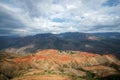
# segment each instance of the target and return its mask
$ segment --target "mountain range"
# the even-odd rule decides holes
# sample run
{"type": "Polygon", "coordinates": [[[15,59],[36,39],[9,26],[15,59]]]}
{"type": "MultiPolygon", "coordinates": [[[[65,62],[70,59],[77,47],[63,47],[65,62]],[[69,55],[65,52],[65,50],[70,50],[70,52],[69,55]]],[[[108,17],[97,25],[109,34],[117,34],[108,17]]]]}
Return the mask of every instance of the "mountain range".
{"type": "Polygon", "coordinates": [[[67,33],[53,34],[49,33],[33,35],[31,36],[26,36],[22,37],[18,36],[0,36],[0,50],[3,51],[14,53],[33,53],[40,50],[49,49],[67,50],[82,51],[86,52],[99,53],[99,54],[106,53],[120,53],[120,33],[116,32],[97,33],[87,33],[71,32],[65,32],[67,33]]]}

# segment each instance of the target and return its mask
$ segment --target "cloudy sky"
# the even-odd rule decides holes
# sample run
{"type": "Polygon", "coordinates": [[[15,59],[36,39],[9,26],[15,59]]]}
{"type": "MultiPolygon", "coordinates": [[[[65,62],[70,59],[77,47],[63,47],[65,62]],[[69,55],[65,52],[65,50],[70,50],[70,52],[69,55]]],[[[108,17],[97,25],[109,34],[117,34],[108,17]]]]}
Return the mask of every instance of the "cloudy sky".
{"type": "Polygon", "coordinates": [[[55,33],[72,32],[120,32],[120,0],[0,0],[0,36],[9,35],[31,35],[41,33],[55,33]]]}

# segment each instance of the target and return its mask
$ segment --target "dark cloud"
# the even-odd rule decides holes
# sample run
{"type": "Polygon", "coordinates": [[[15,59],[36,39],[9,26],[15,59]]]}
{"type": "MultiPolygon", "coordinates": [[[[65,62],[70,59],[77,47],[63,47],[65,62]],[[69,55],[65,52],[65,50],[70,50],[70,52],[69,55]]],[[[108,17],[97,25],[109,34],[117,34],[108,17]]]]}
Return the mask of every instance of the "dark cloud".
{"type": "Polygon", "coordinates": [[[95,32],[119,32],[120,26],[120,24],[115,24],[117,25],[100,25],[94,26],[90,29],[86,31],[90,32],[88,31],[95,32]]]}
{"type": "Polygon", "coordinates": [[[4,29],[0,29],[0,36],[8,36],[17,35],[16,33],[15,35],[11,29],[9,30],[4,29]]]}
{"type": "MultiPolygon", "coordinates": [[[[7,12],[6,11],[1,9],[0,12],[0,34],[3,35],[7,35],[5,36],[11,35],[15,35],[15,30],[13,29],[18,29],[25,28],[25,24],[24,26],[20,21],[16,19],[7,12]]],[[[13,15],[14,15],[14,14],[13,13],[13,15]]]]}

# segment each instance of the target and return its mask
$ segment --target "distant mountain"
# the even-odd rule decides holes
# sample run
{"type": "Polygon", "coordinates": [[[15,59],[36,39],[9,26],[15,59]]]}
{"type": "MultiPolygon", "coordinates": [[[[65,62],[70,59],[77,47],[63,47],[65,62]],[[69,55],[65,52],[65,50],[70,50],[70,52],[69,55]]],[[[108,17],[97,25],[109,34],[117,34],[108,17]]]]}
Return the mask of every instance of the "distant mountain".
{"type": "Polygon", "coordinates": [[[51,49],[68,50],[78,50],[87,52],[98,53],[120,53],[120,33],[115,32],[103,33],[87,33],[71,32],[66,32],[68,33],[54,34],[49,33],[43,34],[38,34],[33,36],[19,37],[1,36],[0,39],[0,50],[4,50],[8,52],[17,53],[33,53],[39,50],[47,49],[51,49]]]}

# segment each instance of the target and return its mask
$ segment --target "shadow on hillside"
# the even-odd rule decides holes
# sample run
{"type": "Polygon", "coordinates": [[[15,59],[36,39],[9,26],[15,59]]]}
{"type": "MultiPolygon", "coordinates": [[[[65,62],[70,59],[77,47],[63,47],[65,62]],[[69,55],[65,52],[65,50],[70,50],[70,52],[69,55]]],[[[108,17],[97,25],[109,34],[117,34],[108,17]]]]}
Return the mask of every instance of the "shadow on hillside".
{"type": "Polygon", "coordinates": [[[109,76],[98,79],[101,80],[120,80],[120,75],[111,75],[109,76]]]}

